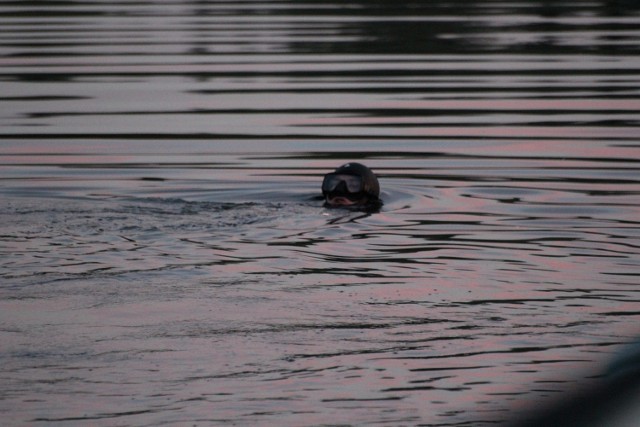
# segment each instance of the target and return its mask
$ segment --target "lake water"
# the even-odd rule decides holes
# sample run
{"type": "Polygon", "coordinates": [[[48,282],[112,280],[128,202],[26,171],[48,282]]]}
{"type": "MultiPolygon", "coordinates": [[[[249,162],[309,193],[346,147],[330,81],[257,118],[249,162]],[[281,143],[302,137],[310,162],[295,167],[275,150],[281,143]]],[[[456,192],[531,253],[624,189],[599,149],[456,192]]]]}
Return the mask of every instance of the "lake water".
{"type": "Polygon", "coordinates": [[[127,2],[3,2],[0,6],[0,414],[4,425],[94,425],[117,426],[200,425],[374,425],[485,426],[513,420],[516,413],[594,383],[612,356],[640,333],[640,6],[631,1],[545,2],[240,1],[228,2],[162,0],[127,2]],[[348,160],[371,166],[380,178],[384,208],[373,214],[324,209],[318,198],[322,176],[348,160]]]}

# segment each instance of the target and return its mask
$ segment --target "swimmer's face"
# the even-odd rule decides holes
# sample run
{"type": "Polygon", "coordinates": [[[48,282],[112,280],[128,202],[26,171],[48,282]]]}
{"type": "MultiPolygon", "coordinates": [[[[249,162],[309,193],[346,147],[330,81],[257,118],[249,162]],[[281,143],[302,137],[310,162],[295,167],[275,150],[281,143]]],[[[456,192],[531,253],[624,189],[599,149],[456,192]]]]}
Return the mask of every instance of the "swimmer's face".
{"type": "Polygon", "coordinates": [[[361,177],[356,175],[332,173],[334,174],[327,174],[323,182],[323,191],[327,205],[332,207],[349,206],[356,206],[366,204],[368,200],[368,195],[364,192],[363,181],[361,177]]]}
{"type": "Polygon", "coordinates": [[[351,163],[343,164],[333,172],[325,175],[322,185],[322,190],[325,200],[325,205],[329,207],[354,207],[358,209],[382,205],[379,199],[379,184],[376,176],[370,169],[359,163],[351,163]]]}

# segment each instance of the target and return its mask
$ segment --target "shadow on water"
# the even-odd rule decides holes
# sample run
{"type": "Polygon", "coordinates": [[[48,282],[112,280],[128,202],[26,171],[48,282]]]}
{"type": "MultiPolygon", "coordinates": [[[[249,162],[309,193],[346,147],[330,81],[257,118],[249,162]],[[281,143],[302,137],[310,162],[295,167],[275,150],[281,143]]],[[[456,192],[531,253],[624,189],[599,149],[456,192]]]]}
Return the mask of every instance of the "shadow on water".
{"type": "Polygon", "coordinates": [[[0,81],[3,93],[0,115],[0,340],[0,413],[9,424],[64,425],[72,421],[133,424],[422,425],[497,425],[556,401],[572,390],[608,390],[600,367],[638,334],[640,243],[639,115],[639,6],[634,1],[548,2],[333,2],[315,1],[221,2],[168,0],[110,3],[60,2],[4,2],[0,7],[0,81]],[[348,161],[362,161],[380,176],[384,206],[374,214],[322,208],[319,198],[321,176],[348,161]]]}

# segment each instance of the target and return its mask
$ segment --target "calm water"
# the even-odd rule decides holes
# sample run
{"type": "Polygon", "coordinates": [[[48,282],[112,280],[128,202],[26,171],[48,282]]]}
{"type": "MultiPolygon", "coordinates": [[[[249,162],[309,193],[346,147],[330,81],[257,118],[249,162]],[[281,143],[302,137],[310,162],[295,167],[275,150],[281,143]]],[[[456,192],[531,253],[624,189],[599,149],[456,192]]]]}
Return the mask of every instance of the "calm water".
{"type": "Polygon", "coordinates": [[[0,8],[0,415],[6,425],[379,425],[484,426],[510,420],[520,411],[595,382],[614,353],[640,333],[640,7],[629,1],[546,2],[248,1],[221,2],[161,0],[128,2],[3,2],[0,8]],[[379,173],[385,206],[373,215],[325,209],[317,198],[322,175],[349,160],[362,161],[379,173]]]}

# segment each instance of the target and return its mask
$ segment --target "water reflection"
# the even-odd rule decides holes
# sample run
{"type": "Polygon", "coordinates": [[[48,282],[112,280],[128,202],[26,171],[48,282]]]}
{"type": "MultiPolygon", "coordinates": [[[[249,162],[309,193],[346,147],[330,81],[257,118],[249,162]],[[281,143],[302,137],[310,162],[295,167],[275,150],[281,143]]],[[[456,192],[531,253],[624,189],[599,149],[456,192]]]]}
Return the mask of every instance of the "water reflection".
{"type": "Polygon", "coordinates": [[[0,323],[3,392],[0,409],[11,423],[121,422],[131,424],[320,424],[496,425],[533,402],[554,400],[564,391],[596,383],[594,372],[617,348],[637,335],[640,195],[638,143],[640,7],[634,2],[301,2],[144,2],[108,4],[17,2],[0,5],[0,78],[3,90],[0,129],[1,262],[0,323]],[[385,206],[374,215],[324,209],[318,197],[322,175],[353,159],[368,164],[379,174],[385,206]]]}

